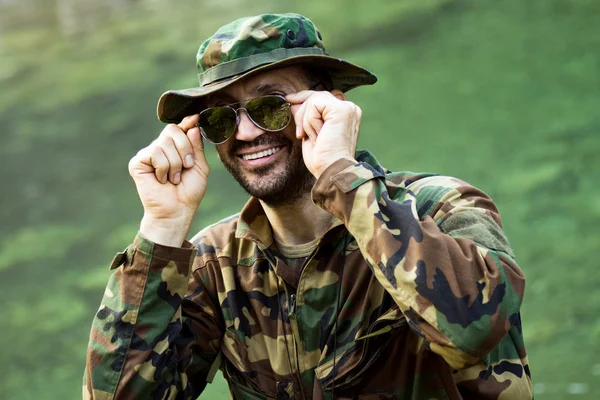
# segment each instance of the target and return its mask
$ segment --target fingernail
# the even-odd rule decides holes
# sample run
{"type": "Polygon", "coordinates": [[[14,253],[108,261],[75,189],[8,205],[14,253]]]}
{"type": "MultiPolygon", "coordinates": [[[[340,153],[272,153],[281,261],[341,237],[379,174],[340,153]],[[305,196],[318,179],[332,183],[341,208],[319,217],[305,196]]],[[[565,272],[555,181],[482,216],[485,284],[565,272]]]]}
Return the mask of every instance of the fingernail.
{"type": "Polygon", "coordinates": [[[192,155],[188,154],[185,158],[185,166],[188,167],[188,168],[193,166],[193,159],[192,155]]]}
{"type": "Polygon", "coordinates": [[[174,179],[174,183],[177,184],[181,181],[180,180],[181,175],[179,172],[175,174],[174,179]]]}

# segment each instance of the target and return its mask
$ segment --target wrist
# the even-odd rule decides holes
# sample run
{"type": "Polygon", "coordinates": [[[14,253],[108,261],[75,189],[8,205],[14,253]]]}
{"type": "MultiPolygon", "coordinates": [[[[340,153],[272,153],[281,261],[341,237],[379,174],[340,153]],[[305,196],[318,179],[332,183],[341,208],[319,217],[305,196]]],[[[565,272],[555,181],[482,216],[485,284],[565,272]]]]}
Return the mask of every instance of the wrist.
{"type": "Polygon", "coordinates": [[[341,160],[347,160],[352,162],[353,164],[357,162],[355,158],[349,155],[344,154],[333,157],[326,161],[321,163],[314,171],[313,174],[317,180],[318,180],[325,171],[334,164],[341,160]]]}
{"type": "Polygon", "coordinates": [[[172,247],[181,247],[185,240],[191,226],[192,219],[157,219],[150,216],[144,215],[140,224],[140,233],[149,240],[157,244],[172,247]]]}

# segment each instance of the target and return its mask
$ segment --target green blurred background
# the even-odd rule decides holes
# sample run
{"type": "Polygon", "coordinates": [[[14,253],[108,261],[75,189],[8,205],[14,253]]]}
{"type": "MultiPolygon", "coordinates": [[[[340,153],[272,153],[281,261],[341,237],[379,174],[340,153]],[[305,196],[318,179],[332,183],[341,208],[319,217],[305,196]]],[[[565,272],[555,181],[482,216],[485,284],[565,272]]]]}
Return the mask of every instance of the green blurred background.
{"type": "MultiPolygon", "coordinates": [[[[600,399],[600,273],[596,254],[600,249],[600,0],[493,0],[463,1],[439,0],[307,0],[299,1],[181,0],[174,2],[151,0],[0,0],[0,277],[0,399],[78,399],[89,329],[108,277],[108,265],[114,253],[129,245],[137,229],[142,210],[127,172],[128,159],[157,136],[162,127],[155,117],[155,103],[163,90],[197,86],[194,58],[199,43],[223,24],[242,16],[264,12],[299,12],[315,20],[331,53],[365,66],[379,75],[379,84],[349,93],[364,111],[359,148],[368,148],[391,170],[433,171],[461,177],[492,195],[501,211],[506,231],[529,281],[522,310],[526,338],[537,399],[600,399]]],[[[247,198],[217,160],[213,149],[208,150],[212,172],[208,192],[195,221],[195,230],[239,210],[247,198]]],[[[207,399],[230,398],[221,377],[201,397],[207,399]]]]}

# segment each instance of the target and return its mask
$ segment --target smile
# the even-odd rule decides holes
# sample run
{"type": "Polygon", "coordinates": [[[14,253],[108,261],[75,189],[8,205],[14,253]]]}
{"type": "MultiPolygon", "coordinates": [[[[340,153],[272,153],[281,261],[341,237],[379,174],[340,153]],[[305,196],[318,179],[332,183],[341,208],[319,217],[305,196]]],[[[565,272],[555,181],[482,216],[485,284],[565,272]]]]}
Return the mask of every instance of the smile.
{"type": "Polygon", "coordinates": [[[243,160],[252,160],[269,156],[276,153],[280,151],[283,147],[275,147],[273,148],[272,148],[255,153],[245,154],[241,156],[243,160]]]}

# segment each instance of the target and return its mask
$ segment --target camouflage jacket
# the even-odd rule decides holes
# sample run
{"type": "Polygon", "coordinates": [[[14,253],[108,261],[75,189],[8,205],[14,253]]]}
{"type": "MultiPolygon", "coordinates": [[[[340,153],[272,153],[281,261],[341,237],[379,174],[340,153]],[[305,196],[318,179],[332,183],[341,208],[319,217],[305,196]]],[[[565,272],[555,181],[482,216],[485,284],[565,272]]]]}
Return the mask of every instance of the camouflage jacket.
{"type": "Polygon", "coordinates": [[[138,235],[132,245],[116,256],[111,267],[114,271],[92,326],[84,382],[84,398],[195,399],[220,367],[235,399],[532,399],[531,380],[523,341],[519,310],[524,290],[524,279],[501,228],[498,211],[487,195],[456,178],[407,172],[393,173],[381,167],[367,151],[353,159],[342,159],[331,165],[316,183],[311,194],[315,203],[333,215],[331,226],[304,265],[296,286],[289,284],[284,261],[280,258],[260,202],[251,198],[241,213],[205,229],[179,249],[157,245],[138,235]]]}

